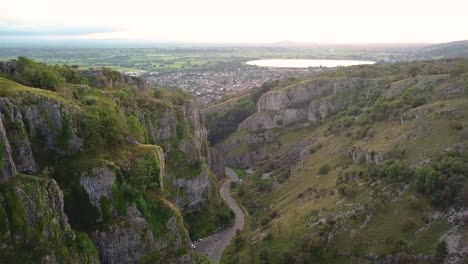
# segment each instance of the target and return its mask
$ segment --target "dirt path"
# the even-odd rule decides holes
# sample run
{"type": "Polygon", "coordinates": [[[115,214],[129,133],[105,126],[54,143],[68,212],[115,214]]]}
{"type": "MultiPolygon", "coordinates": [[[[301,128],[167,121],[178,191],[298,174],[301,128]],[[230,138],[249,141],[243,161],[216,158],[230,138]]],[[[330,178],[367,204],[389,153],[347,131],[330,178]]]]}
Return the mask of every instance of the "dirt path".
{"type": "Polygon", "coordinates": [[[225,170],[228,179],[222,186],[220,190],[221,197],[234,212],[236,217],[234,225],[232,227],[221,230],[214,234],[204,238],[203,237],[201,241],[193,242],[196,247],[196,251],[208,256],[214,263],[219,263],[222,253],[231,240],[235,237],[237,229],[242,229],[244,224],[244,215],[241,209],[236,202],[232,197],[230,193],[230,187],[232,182],[236,182],[239,180],[237,175],[234,170],[226,167],[225,170]]]}

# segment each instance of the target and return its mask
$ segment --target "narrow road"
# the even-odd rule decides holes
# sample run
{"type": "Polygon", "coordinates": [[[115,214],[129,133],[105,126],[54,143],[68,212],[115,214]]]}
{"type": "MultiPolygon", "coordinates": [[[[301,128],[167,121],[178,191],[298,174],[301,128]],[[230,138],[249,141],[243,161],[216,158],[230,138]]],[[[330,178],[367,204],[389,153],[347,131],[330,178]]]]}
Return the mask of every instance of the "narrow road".
{"type": "Polygon", "coordinates": [[[232,197],[230,193],[230,187],[232,182],[238,182],[239,180],[237,175],[234,170],[227,167],[226,166],[225,171],[228,178],[222,186],[220,190],[221,197],[234,212],[236,217],[234,225],[232,227],[221,230],[216,233],[201,239],[201,241],[193,242],[196,247],[195,250],[205,255],[215,263],[219,263],[222,254],[225,248],[229,243],[236,235],[236,230],[242,230],[244,223],[244,215],[241,209],[236,202],[232,197]]]}

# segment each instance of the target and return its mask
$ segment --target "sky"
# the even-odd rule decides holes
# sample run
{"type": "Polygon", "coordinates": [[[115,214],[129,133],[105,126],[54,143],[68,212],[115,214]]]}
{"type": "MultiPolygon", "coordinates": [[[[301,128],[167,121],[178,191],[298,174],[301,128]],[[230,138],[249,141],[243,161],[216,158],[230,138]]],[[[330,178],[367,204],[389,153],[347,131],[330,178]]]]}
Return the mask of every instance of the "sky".
{"type": "Polygon", "coordinates": [[[150,42],[225,43],[265,43],[283,41],[326,43],[437,43],[468,39],[468,0],[325,0],[181,0],[132,0],[128,1],[114,0],[0,0],[0,41],[65,40],[124,40],[150,42]]]}

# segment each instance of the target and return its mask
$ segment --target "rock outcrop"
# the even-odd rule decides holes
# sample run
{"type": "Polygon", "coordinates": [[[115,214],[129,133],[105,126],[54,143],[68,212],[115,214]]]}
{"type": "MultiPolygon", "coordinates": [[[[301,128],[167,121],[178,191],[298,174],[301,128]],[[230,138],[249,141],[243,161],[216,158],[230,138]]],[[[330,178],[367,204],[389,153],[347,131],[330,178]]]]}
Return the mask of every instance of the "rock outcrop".
{"type": "Polygon", "coordinates": [[[16,70],[16,63],[12,61],[0,61],[0,74],[13,75],[16,70]]]}
{"type": "Polygon", "coordinates": [[[371,151],[355,146],[349,148],[348,153],[349,157],[352,159],[354,164],[358,164],[363,162],[368,163],[378,164],[384,161],[386,155],[383,153],[379,152],[371,151]]]}
{"type": "MultiPolygon", "coordinates": [[[[55,180],[43,179],[33,176],[17,175],[4,184],[2,194],[2,203],[4,214],[0,212],[0,216],[7,217],[5,222],[9,223],[7,234],[7,238],[3,237],[3,249],[8,250],[15,251],[25,247],[33,249],[26,254],[30,257],[39,258],[39,263],[99,263],[97,253],[92,245],[89,251],[84,250],[80,250],[80,246],[87,243],[91,243],[87,237],[80,234],[76,234],[69,225],[67,216],[64,212],[64,199],[63,194],[55,180]]],[[[8,256],[1,255],[7,259],[2,259],[9,263],[8,256]]],[[[13,261],[14,256],[10,261],[13,261]]]]}
{"type": "Polygon", "coordinates": [[[210,193],[215,192],[217,187],[213,183],[213,171],[218,179],[224,178],[224,163],[222,157],[215,151],[209,148],[207,138],[207,132],[205,126],[205,120],[203,115],[194,101],[186,100],[182,105],[170,105],[164,102],[157,100],[150,100],[147,102],[143,103],[138,106],[132,105],[123,106],[123,111],[127,113],[136,115],[145,128],[147,137],[150,143],[160,145],[163,150],[166,161],[165,170],[166,175],[172,185],[176,186],[180,191],[173,194],[176,202],[180,209],[186,209],[190,211],[195,209],[199,209],[204,202],[208,202],[206,193],[210,193]],[[181,170],[180,166],[190,167],[192,170],[181,170]]]}
{"type": "Polygon", "coordinates": [[[81,74],[84,77],[90,80],[90,81],[95,87],[102,88],[109,88],[127,86],[135,86],[141,89],[148,88],[148,84],[146,80],[141,78],[127,75],[121,73],[110,69],[104,68],[102,69],[93,69],[82,71],[81,74]]]}
{"type": "Polygon", "coordinates": [[[3,123],[3,118],[0,117],[0,143],[1,148],[0,150],[2,155],[1,158],[2,158],[1,162],[2,166],[0,170],[0,183],[4,182],[6,181],[17,173],[15,164],[13,160],[12,153],[8,138],[3,123]]]}
{"type": "Polygon", "coordinates": [[[337,79],[315,79],[298,83],[282,89],[271,91],[261,96],[257,104],[257,112],[245,120],[238,128],[253,131],[285,127],[295,123],[301,122],[316,123],[324,120],[336,112],[346,109],[350,105],[356,102],[359,94],[364,93],[363,96],[368,96],[374,88],[380,87],[387,82],[377,79],[347,78],[339,78],[337,79]]]}
{"type": "MultiPolygon", "coordinates": [[[[112,188],[116,180],[116,176],[114,170],[106,166],[99,167],[93,168],[91,172],[89,173],[84,172],[80,178],[80,183],[83,187],[89,196],[90,203],[97,208],[101,208],[101,200],[104,196],[108,200],[112,200],[112,188]]],[[[102,221],[102,211],[101,215],[98,221],[102,221]]]]}
{"type": "Polygon", "coordinates": [[[104,263],[114,264],[139,263],[145,262],[150,263],[192,263],[192,259],[187,250],[189,241],[187,235],[181,226],[180,220],[175,216],[170,217],[164,228],[167,231],[159,237],[155,237],[149,225],[139,210],[134,206],[128,208],[128,213],[126,217],[122,218],[116,223],[112,225],[106,230],[98,230],[92,234],[92,238],[98,246],[101,258],[104,263]],[[180,255],[180,251],[185,252],[180,255]]]}

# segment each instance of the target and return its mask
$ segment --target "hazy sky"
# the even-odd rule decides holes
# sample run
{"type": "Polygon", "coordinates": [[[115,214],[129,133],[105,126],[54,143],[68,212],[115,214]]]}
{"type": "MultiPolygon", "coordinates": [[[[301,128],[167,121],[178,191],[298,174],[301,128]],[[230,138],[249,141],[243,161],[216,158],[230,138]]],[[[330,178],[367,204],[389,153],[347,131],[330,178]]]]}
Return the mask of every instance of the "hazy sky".
{"type": "Polygon", "coordinates": [[[436,42],[445,42],[457,40],[468,39],[468,0],[320,0],[286,0],[282,1],[272,0],[134,0],[125,1],[115,0],[0,0],[0,40],[33,39],[123,39],[170,42],[272,42],[284,40],[307,42],[436,42]]]}

